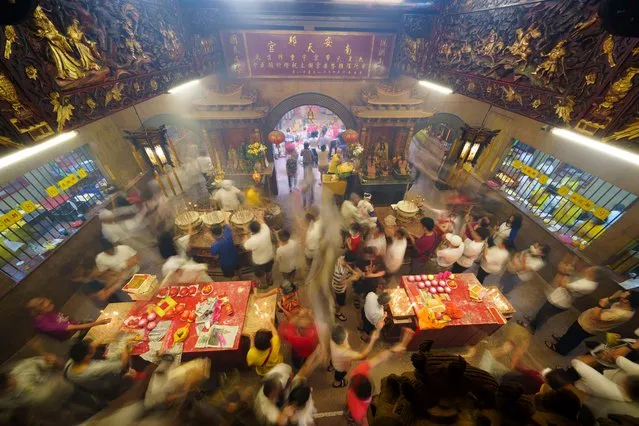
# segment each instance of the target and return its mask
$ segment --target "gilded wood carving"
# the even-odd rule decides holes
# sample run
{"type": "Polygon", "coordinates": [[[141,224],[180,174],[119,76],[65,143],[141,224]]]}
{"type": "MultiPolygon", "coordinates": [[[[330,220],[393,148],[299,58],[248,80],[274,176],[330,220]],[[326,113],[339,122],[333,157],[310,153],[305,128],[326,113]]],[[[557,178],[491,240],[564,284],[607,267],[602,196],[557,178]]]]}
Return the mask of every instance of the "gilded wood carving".
{"type": "Polygon", "coordinates": [[[31,18],[20,24],[6,27],[0,31],[0,54],[3,58],[4,71],[0,71],[10,83],[18,101],[31,116],[28,121],[12,107],[17,105],[0,96],[0,110],[6,118],[0,124],[0,136],[22,143],[43,138],[40,134],[53,133],[49,130],[39,133],[27,130],[38,124],[61,131],[80,126],[113,112],[162,93],[171,87],[202,73],[216,70],[221,60],[216,35],[210,34],[195,41],[194,36],[185,32],[177,0],[120,0],[104,1],[80,0],[76,1],[42,0],[31,18]]]}

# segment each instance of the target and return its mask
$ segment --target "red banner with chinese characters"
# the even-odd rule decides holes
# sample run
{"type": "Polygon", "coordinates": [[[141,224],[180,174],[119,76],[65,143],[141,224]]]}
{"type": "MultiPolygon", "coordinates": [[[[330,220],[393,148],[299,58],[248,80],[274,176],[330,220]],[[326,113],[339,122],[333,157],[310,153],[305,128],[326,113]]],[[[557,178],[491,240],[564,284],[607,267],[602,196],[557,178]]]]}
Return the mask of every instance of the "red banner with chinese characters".
{"type": "Polygon", "coordinates": [[[222,45],[229,75],[238,78],[311,78],[322,79],[326,78],[349,79],[387,79],[391,68],[395,38],[393,34],[330,32],[300,31],[250,31],[221,31],[222,45]]]}

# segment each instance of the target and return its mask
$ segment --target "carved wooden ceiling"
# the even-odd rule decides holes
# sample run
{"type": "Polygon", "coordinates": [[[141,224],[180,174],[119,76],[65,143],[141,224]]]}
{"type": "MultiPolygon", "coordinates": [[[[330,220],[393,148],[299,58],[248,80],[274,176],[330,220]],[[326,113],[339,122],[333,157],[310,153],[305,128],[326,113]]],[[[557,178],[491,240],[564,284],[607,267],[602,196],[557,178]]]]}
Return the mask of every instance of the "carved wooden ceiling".
{"type": "Polygon", "coordinates": [[[556,126],[574,126],[599,137],[624,141],[639,139],[639,121],[638,117],[639,79],[639,40],[614,36],[603,31],[597,14],[598,0],[451,0],[443,3],[440,16],[406,16],[395,66],[402,72],[421,78],[427,78],[452,86],[457,92],[556,126]]]}
{"type": "Polygon", "coordinates": [[[210,34],[202,35],[186,30],[177,0],[80,0],[76,1],[42,0],[32,17],[21,24],[0,28],[0,53],[2,60],[0,67],[0,146],[18,146],[46,138],[55,133],[77,127],[164,92],[169,88],[194,76],[216,70],[221,59],[216,37],[210,34]]]}

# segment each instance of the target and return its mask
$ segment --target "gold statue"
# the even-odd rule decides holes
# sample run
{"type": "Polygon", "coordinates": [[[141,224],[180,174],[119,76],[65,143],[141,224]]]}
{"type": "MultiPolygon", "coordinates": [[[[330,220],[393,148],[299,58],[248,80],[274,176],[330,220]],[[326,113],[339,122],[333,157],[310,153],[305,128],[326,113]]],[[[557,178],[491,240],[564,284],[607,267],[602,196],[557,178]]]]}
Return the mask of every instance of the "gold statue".
{"type": "Polygon", "coordinates": [[[633,80],[636,75],[639,74],[639,68],[633,67],[629,67],[626,71],[624,76],[612,84],[611,88],[609,89],[604,98],[604,102],[601,103],[596,110],[598,114],[608,115],[616,103],[625,98],[633,86],[633,80]]]}
{"type": "Polygon", "coordinates": [[[523,62],[524,68],[527,64],[527,60],[528,56],[531,52],[530,44],[531,40],[541,37],[541,33],[534,24],[524,31],[523,28],[518,28],[516,31],[517,40],[505,48],[512,54],[520,58],[515,62],[517,63],[523,62]]]}
{"type": "Polygon", "coordinates": [[[504,44],[502,40],[498,36],[498,35],[494,29],[491,29],[488,38],[479,42],[477,46],[478,53],[482,55],[490,57],[491,60],[494,64],[494,54],[500,51],[504,48],[504,44]]]}
{"type": "Polygon", "coordinates": [[[624,128],[603,139],[603,140],[607,142],[613,140],[617,141],[620,140],[625,139],[629,141],[635,139],[639,138],[639,117],[636,117],[633,122],[629,124],[624,128]]]}
{"type": "Polygon", "coordinates": [[[385,138],[380,138],[375,148],[375,155],[377,163],[382,162],[388,162],[389,158],[389,146],[385,138]]]}
{"type": "Polygon", "coordinates": [[[97,44],[87,39],[79,25],[79,21],[75,18],[67,29],[67,34],[71,42],[79,55],[82,68],[86,71],[96,70],[96,71],[101,69],[101,65],[97,63],[99,56],[95,46],[97,44]]]}
{"type": "Polygon", "coordinates": [[[0,72],[0,101],[4,101],[10,104],[14,111],[17,113],[24,111],[24,107],[21,103],[14,85],[8,77],[4,74],[0,72]]]}
{"type": "Polygon", "coordinates": [[[135,7],[129,4],[127,4],[123,7],[124,21],[121,29],[126,33],[125,44],[129,51],[131,58],[137,61],[148,58],[147,56],[138,40],[136,39],[136,35],[138,27],[138,23],[140,18],[140,14],[135,7]]]}
{"type": "Polygon", "coordinates": [[[565,48],[566,40],[560,40],[557,44],[548,54],[541,54],[548,59],[539,64],[533,74],[543,77],[552,78],[556,75],[559,68],[559,62],[561,62],[562,71],[561,74],[565,74],[564,57],[566,53],[565,48]]]}
{"type": "Polygon", "coordinates": [[[602,48],[602,52],[600,56],[605,54],[607,57],[610,68],[617,66],[614,59],[614,51],[615,45],[613,36],[610,33],[604,41],[602,48]]]}
{"type": "Polygon", "coordinates": [[[57,131],[59,132],[63,131],[64,126],[68,120],[70,120],[73,115],[74,106],[68,102],[68,99],[64,99],[61,103],[60,100],[60,94],[57,92],[52,92],[50,95],[50,102],[53,107],[53,111],[57,114],[56,118],[57,124],[57,131]]]}
{"type": "Polygon", "coordinates": [[[559,103],[555,105],[555,111],[556,115],[560,118],[567,124],[570,122],[571,116],[573,112],[575,104],[573,96],[569,96],[562,99],[559,103]]]}
{"type": "Polygon", "coordinates": [[[523,105],[523,101],[521,95],[516,92],[511,86],[508,86],[508,88],[504,88],[503,86],[501,87],[504,92],[504,97],[506,101],[511,102],[517,102],[521,105],[523,105]]]}
{"type": "Polygon", "coordinates": [[[67,39],[60,33],[44,12],[42,8],[38,6],[34,13],[34,19],[37,29],[36,35],[46,40],[48,45],[49,51],[57,69],[57,78],[64,80],[76,80],[85,77],[86,75],[82,68],[82,64],[73,56],[73,50],[67,39]]]}
{"type": "Polygon", "coordinates": [[[12,45],[17,42],[17,35],[15,29],[12,25],[7,25],[4,32],[5,36],[4,58],[9,60],[12,53],[12,45]]]}

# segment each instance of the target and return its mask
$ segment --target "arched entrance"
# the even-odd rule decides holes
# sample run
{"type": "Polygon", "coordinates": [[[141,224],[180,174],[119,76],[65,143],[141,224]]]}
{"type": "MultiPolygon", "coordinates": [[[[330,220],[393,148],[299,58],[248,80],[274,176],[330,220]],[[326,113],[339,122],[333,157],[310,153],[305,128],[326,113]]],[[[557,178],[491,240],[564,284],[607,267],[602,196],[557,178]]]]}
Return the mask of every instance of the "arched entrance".
{"type": "Polygon", "coordinates": [[[294,95],[285,99],[275,106],[268,114],[265,121],[265,134],[273,130],[281,118],[288,112],[298,107],[308,105],[317,105],[332,111],[344,124],[347,129],[353,129],[356,125],[355,121],[349,109],[341,103],[333,98],[319,93],[311,92],[294,95]]]}

